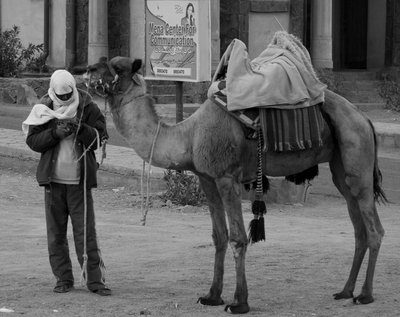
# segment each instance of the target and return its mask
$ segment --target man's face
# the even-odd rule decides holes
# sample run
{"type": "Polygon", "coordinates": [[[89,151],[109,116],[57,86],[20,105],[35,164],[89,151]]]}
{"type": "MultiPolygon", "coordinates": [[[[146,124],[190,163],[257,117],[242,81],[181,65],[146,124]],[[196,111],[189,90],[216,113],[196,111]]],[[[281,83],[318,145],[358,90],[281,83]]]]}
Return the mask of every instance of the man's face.
{"type": "Polygon", "coordinates": [[[56,94],[57,98],[58,98],[63,101],[65,101],[69,100],[72,96],[73,92],[71,92],[69,93],[60,95],[56,94]]]}

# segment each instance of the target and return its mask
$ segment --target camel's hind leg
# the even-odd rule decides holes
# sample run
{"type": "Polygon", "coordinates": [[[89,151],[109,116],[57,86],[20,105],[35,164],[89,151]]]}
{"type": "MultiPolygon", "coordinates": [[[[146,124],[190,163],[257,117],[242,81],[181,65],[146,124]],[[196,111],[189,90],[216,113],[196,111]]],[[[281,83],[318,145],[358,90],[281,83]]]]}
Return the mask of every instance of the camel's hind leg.
{"type": "Polygon", "coordinates": [[[379,219],[375,205],[373,189],[373,165],[366,162],[364,166],[358,161],[359,166],[349,164],[349,161],[345,167],[339,154],[337,152],[330,164],[334,183],[346,200],[350,217],[354,227],[355,235],[355,252],[353,262],[348,280],[340,293],[334,294],[334,299],[352,298],[358,274],[366,252],[369,248],[369,258],[366,278],[360,295],[354,298],[354,301],[366,304],[373,302],[373,280],[376,263],[384,231],[379,219]]]}
{"type": "Polygon", "coordinates": [[[216,251],[215,253],[214,272],[213,281],[209,292],[206,296],[198,298],[198,302],[204,305],[208,305],[215,306],[225,304],[221,297],[223,289],[224,262],[228,243],[228,232],[226,222],[224,206],[214,180],[201,176],[200,175],[199,179],[208,202],[212,223],[212,235],[216,251]]]}

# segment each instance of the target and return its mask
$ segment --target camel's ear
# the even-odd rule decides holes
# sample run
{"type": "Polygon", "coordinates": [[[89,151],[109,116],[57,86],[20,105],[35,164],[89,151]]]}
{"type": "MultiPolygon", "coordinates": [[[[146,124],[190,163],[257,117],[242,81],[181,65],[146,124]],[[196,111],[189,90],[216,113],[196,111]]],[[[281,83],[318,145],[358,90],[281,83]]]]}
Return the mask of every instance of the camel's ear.
{"type": "Polygon", "coordinates": [[[140,59],[135,59],[133,63],[132,64],[132,73],[136,73],[142,66],[142,60],[140,59]]]}
{"type": "Polygon", "coordinates": [[[143,83],[141,79],[136,72],[132,77],[132,79],[136,85],[141,86],[142,86],[143,83]]]}

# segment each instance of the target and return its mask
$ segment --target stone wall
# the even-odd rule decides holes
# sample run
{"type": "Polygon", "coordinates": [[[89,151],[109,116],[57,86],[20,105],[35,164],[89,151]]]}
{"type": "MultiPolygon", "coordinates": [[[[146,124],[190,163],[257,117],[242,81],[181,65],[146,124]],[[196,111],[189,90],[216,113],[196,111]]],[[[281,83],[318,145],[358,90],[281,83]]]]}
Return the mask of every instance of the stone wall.
{"type": "MultiPolygon", "coordinates": [[[[47,93],[49,86],[50,78],[0,78],[0,106],[2,103],[29,106],[37,104],[40,98],[47,93]]],[[[147,83],[149,92],[159,104],[176,103],[176,89],[175,82],[159,81],[148,81],[147,83]]],[[[183,88],[183,103],[191,103],[200,104],[204,102],[207,98],[206,94],[209,86],[209,82],[202,82],[200,83],[184,83],[183,88]]],[[[85,90],[86,88],[81,75],[74,76],[77,83],[77,87],[85,90]]]]}
{"type": "Polygon", "coordinates": [[[82,66],[86,66],[88,61],[88,0],[77,0],[76,7],[76,61],[76,65],[82,66]]]}
{"type": "MultiPolygon", "coordinates": [[[[116,56],[122,56],[129,57],[130,33],[130,19],[129,0],[108,0],[108,30],[109,58],[112,58],[116,56]]],[[[76,19],[77,44],[76,65],[79,66],[87,66],[88,48],[88,13],[89,7],[88,0],[77,0],[76,19]]]]}
{"type": "Polygon", "coordinates": [[[108,2],[108,31],[109,33],[108,37],[109,45],[109,57],[110,59],[116,56],[120,56],[129,57],[130,33],[130,19],[129,0],[115,0],[108,2]]]}
{"type": "Polygon", "coordinates": [[[41,97],[47,93],[49,86],[50,78],[0,78],[0,104],[2,103],[22,105],[28,105],[32,106],[38,102],[41,97]]]}
{"type": "Polygon", "coordinates": [[[387,16],[386,29],[385,52],[385,66],[388,67],[394,66],[395,67],[400,67],[400,0],[387,0],[387,16]]]}
{"type": "Polygon", "coordinates": [[[291,23],[289,32],[293,34],[302,40],[304,45],[309,49],[309,45],[307,45],[309,40],[306,36],[307,30],[307,13],[305,0],[290,0],[290,19],[291,23]]]}
{"type": "Polygon", "coordinates": [[[236,38],[241,40],[248,47],[249,28],[249,24],[250,0],[220,0],[220,28],[221,50],[220,48],[221,55],[225,52],[230,43],[236,38]]]}

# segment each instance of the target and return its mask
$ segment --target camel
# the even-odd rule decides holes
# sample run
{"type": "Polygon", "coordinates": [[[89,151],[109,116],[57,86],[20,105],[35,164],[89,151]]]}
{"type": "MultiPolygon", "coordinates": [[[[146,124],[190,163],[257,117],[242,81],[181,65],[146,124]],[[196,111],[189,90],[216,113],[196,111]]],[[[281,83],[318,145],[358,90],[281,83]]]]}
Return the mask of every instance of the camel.
{"type": "MultiPolygon", "coordinates": [[[[258,153],[256,140],[246,140],[241,123],[207,99],[196,112],[182,122],[172,125],[161,122],[156,110],[153,98],[146,93],[146,83],[140,72],[142,60],[116,56],[107,63],[99,63],[88,66],[87,71],[83,76],[88,86],[99,90],[107,96],[115,127],[142,159],[149,162],[153,147],[152,165],[166,169],[190,171],[197,175],[207,199],[212,222],[212,236],[215,247],[214,277],[208,294],[198,299],[199,304],[216,306],[225,304],[221,296],[223,289],[224,261],[229,242],[236,264],[236,288],[233,302],[225,307],[225,311],[235,314],[247,313],[249,309],[245,265],[246,250],[249,244],[242,213],[242,185],[256,179],[258,153]]],[[[354,302],[365,304],[373,302],[373,281],[375,268],[384,231],[374,203],[387,200],[380,183],[382,179],[377,160],[377,140],[374,128],[370,120],[346,99],[331,91],[326,89],[325,102],[321,107],[325,123],[322,134],[323,146],[299,151],[264,152],[263,174],[269,176],[287,176],[303,171],[320,163],[329,162],[333,182],[347,202],[348,210],[355,232],[355,254],[348,279],[341,291],[333,295],[334,299],[346,299],[353,298],[354,302]],[[354,298],[353,294],[359,270],[368,249],[369,255],[366,277],[360,294],[354,298]]]]}

